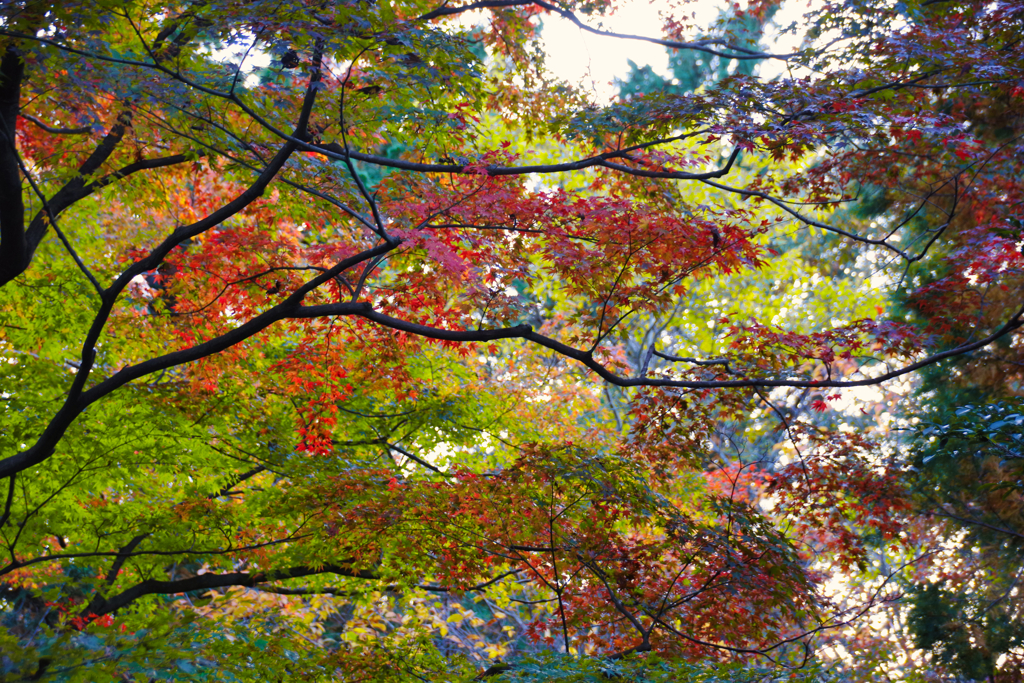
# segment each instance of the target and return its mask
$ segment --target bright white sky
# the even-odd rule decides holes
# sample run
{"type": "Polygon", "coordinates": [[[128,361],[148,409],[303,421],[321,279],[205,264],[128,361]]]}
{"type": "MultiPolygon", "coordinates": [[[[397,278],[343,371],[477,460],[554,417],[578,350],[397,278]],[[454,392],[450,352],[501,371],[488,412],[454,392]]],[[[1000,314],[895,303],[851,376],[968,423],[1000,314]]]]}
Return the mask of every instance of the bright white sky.
{"type": "MultiPolygon", "coordinates": [[[[583,31],[567,20],[557,16],[544,15],[542,27],[542,41],[550,70],[570,83],[582,83],[594,90],[601,100],[606,100],[613,96],[612,79],[623,78],[629,71],[627,60],[631,59],[640,66],[650,64],[658,73],[667,72],[668,54],[663,47],[640,41],[630,41],[602,37],[583,31]]],[[[666,4],[656,0],[638,0],[634,5],[605,20],[605,26],[617,32],[639,35],[661,36],[661,22],[657,11],[666,4]]],[[[707,2],[705,6],[712,8],[710,14],[714,16],[715,3],[707,2]]]]}
{"type": "MultiPolygon", "coordinates": [[[[614,97],[616,91],[611,82],[616,78],[624,78],[629,71],[628,60],[633,60],[638,66],[649,65],[657,72],[667,76],[668,55],[664,47],[641,41],[606,38],[583,31],[567,20],[556,16],[544,15],[541,40],[548,55],[548,65],[552,72],[571,83],[580,83],[592,89],[600,102],[614,97]]],[[[662,23],[658,10],[668,9],[668,3],[663,0],[635,0],[630,5],[604,20],[604,28],[620,33],[658,37],[662,36],[662,23]]],[[[710,24],[716,19],[723,4],[722,0],[699,0],[688,6],[687,11],[695,14],[694,23],[701,26],[710,24]]],[[[811,2],[791,0],[776,14],[775,25],[786,25],[799,18],[811,2]]],[[[777,45],[776,50],[791,49],[793,40],[786,40],[790,45],[777,45]]],[[[588,24],[596,27],[597,23],[591,19],[588,24]]]]}

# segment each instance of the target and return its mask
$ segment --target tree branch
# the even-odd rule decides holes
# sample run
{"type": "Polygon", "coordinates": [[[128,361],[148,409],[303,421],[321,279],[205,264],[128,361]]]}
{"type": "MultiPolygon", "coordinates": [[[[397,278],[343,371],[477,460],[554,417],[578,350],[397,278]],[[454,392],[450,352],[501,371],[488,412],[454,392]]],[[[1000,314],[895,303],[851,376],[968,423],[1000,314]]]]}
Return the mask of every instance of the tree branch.
{"type": "Polygon", "coordinates": [[[127,606],[141,597],[156,594],[169,595],[200,590],[210,590],[236,586],[252,588],[269,581],[299,578],[327,573],[359,579],[379,579],[376,573],[366,570],[355,570],[337,565],[328,564],[318,568],[304,566],[258,573],[237,572],[225,574],[215,574],[209,573],[184,579],[165,581],[151,579],[142,582],[109,599],[98,598],[85,612],[99,617],[127,606]]]}
{"type": "MultiPolygon", "coordinates": [[[[103,294],[103,300],[83,343],[80,365],[63,404],[34,445],[23,451],[0,461],[0,479],[4,478],[46,460],[52,453],[68,428],[87,406],[104,395],[132,380],[154,371],[180,364],[176,359],[187,362],[216,353],[244,340],[284,317],[297,306],[309,291],[342,270],[332,269],[296,292],[282,303],[229,333],[204,344],[140,364],[131,372],[122,371],[83,394],[88,377],[95,361],[95,349],[119,296],[135,277],[160,265],[167,254],[178,245],[220,224],[244,209],[261,196],[299,145],[299,140],[308,137],[308,125],[321,78],[319,56],[315,61],[316,67],[310,77],[296,124],[294,136],[297,140],[286,142],[252,185],[231,201],[197,222],[177,229],[147,255],[125,270],[103,294]]],[[[396,242],[363,253],[371,255],[397,247],[396,242]]],[[[353,259],[346,259],[335,268],[342,268],[353,259]]]]}
{"type": "MultiPolygon", "coordinates": [[[[75,391],[74,384],[65,402],[34,445],[24,451],[0,461],[0,480],[43,461],[49,457],[67,429],[88,406],[117,389],[143,376],[214,355],[257,334],[273,324],[284,319],[309,316],[296,315],[303,308],[298,304],[311,288],[307,285],[290,296],[281,303],[229,332],[201,344],[126,367],[86,391],[75,391]]],[[[312,282],[321,283],[347,268],[373,257],[390,251],[395,246],[383,244],[346,259],[312,282]]],[[[107,299],[97,318],[109,316],[113,303],[110,293],[122,280],[131,280],[123,273],[114,286],[106,291],[107,299]]],[[[345,303],[332,314],[349,314],[366,309],[370,305],[361,303],[345,303]]],[[[86,349],[91,349],[102,325],[94,322],[94,329],[86,342],[86,349]]],[[[87,363],[90,367],[93,360],[86,351],[76,379],[77,384],[87,363]]],[[[152,255],[138,263],[158,262],[152,255]]],[[[135,266],[127,270],[129,274],[139,268],[135,266]]],[[[152,268],[142,268],[141,273],[152,268]]],[[[184,234],[189,235],[187,227],[184,234]]]]}
{"type": "Polygon", "coordinates": [[[16,477],[12,475],[9,479],[9,485],[8,492],[3,514],[0,517],[0,529],[6,524],[10,517],[14,494],[15,492],[15,483],[16,477]]]}
{"type": "Polygon", "coordinates": [[[77,135],[88,134],[92,132],[92,126],[85,126],[77,128],[62,128],[49,126],[34,116],[27,114],[19,113],[20,117],[32,123],[41,129],[52,134],[58,134],[77,135]]]}
{"type": "Polygon", "coordinates": [[[20,169],[15,139],[17,117],[20,107],[20,88],[24,75],[24,61],[13,46],[8,45],[0,62],[0,208],[0,286],[10,281],[26,269],[29,261],[24,225],[24,206],[22,196],[20,169]]]}
{"type": "Polygon", "coordinates": [[[54,223],[59,213],[90,193],[83,193],[86,178],[94,173],[108,160],[122,140],[132,121],[132,114],[130,110],[124,110],[118,116],[114,125],[96,148],[79,167],[76,176],[69,181],[50,199],[44,202],[43,207],[35,216],[26,231],[26,268],[46,232],[49,226],[54,223]]]}

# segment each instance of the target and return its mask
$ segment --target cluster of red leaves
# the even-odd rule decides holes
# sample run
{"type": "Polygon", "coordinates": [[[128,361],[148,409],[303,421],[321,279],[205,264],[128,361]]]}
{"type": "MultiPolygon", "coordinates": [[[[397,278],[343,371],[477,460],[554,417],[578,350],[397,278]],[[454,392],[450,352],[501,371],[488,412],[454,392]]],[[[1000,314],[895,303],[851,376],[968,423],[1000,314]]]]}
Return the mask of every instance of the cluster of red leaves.
{"type": "Polygon", "coordinates": [[[741,362],[751,367],[775,371],[794,368],[816,361],[826,368],[826,375],[831,376],[831,368],[839,362],[854,360],[857,356],[869,353],[879,353],[889,357],[910,357],[919,349],[923,339],[921,331],[913,325],[894,321],[863,319],[849,324],[835,327],[821,332],[806,334],[780,330],[754,321],[746,325],[729,325],[730,347],[736,351],[741,362]]]}
{"type": "MultiPolygon", "coordinates": [[[[565,294],[580,302],[567,320],[601,336],[619,323],[624,315],[639,310],[649,310],[685,293],[688,279],[758,267],[766,250],[754,239],[764,227],[747,210],[727,208],[686,217],[670,206],[601,193],[605,183],[599,178],[586,194],[562,190],[530,191],[521,177],[459,176],[443,182],[391,187],[392,197],[406,222],[417,227],[397,231],[413,259],[424,263],[380,283],[391,296],[381,302],[388,310],[446,327],[472,326],[470,311],[483,311],[489,320],[501,321],[518,313],[515,300],[507,294],[517,281],[532,289],[547,281],[558,282],[565,294]]],[[[487,161],[514,162],[514,157],[492,155],[487,161]]]]}
{"type": "Polygon", "coordinates": [[[865,539],[879,537],[883,547],[890,542],[899,545],[912,542],[908,537],[901,534],[913,509],[911,498],[900,469],[890,462],[873,462],[878,447],[860,435],[845,433],[833,433],[820,436],[807,434],[808,442],[801,445],[798,455],[792,462],[772,473],[767,480],[766,495],[775,500],[778,514],[792,524],[794,530],[806,543],[804,550],[809,559],[826,562],[844,571],[863,565],[871,545],[865,539]]]}
{"type": "Polygon", "coordinates": [[[1009,299],[1012,306],[1011,283],[1020,281],[1024,275],[1024,257],[1021,252],[1016,228],[1007,221],[1000,224],[982,224],[963,230],[959,237],[959,245],[948,254],[946,262],[949,268],[948,274],[918,288],[912,295],[911,302],[927,321],[926,331],[942,337],[962,340],[971,337],[976,329],[999,323],[1004,311],[1004,300],[1009,299]]]}

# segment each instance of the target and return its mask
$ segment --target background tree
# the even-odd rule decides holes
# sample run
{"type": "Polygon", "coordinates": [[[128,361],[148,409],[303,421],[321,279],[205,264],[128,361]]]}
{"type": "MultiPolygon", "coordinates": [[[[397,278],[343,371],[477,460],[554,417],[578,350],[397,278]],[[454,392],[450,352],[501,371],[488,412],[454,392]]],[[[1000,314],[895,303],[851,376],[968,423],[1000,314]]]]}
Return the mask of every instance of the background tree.
{"type": "MultiPolygon", "coordinates": [[[[1013,315],[1020,302],[1013,296],[1019,276],[1020,166],[1019,66],[1004,64],[990,71],[985,56],[991,50],[1015,50],[1015,36],[1020,18],[1014,13],[978,13],[955,4],[940,3],[909,9],[891,20],[903,25],[890,49],[873,51],[875,61],[890,59],[920,73],[949,73],[952,62],[931,48],[946,29],[971,42],[974,61],[959,62],[961,71],[982,73],[966,88],[944,87],[942,79],[908,89],[904,101],[914,101],[912,119],[922,137],[893,155],[880,146],[864,145],[849,155],[865,162],[851,167],[859,176],[861,201],[857,209],[864,220],[880,227],[907,228],[905,242],[921,250],[920,255],[900,271],[892,297],[893,306],[922,327],[925,348],[936,349],[977,339],[982,326],[1013,315]]],[[[922,372],[914,408],[906,412],[921,424],[912,431],[916,440],[895,440],[913,455],[910,476],[916,491],[921,536],[931,539],[931,568],[920,567],[908,584],[913,599],[908,631],[920,646],[934,651],[936,668],[970,679],[1019,681],[1021,649],[1016,586],[1019,561],[1014,519],[1019,493],[1012,436],[1016,404],[1019,343],[1008,336],[993,345],[974,350],[922,372]]],[[[850,6],[862,36],[853,43],[864,47],[886,30],[871,8],[850,6]]],[[[957,61],[969,53],[957,51],[957,61]]]]}

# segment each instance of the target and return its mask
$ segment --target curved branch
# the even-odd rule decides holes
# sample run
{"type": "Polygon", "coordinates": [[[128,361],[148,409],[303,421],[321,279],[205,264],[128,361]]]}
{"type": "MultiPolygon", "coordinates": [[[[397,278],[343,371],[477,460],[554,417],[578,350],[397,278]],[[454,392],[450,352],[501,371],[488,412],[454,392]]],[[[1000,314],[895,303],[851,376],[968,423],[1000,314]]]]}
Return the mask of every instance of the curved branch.
{"type": "MultiPolygon", "coordinates": [[[[176,354],[171,354],[125,369],[83,394],[84,389],[95,360],[96,347],[119,296],[136,276],[158,267],[169,252],[183,242],[207,231],[240,212],[261,196],[299,145],[298,139],[308,137],[308,125],[321,78],[320,59],[318,55],[308,84],[293,136],[298,141],[285,143],[254,182],[237,197],[199,221],[176,229],[146,256],[125,270],[103,294],[102,303],[84,340],[79,367],[63,404],[34,445],[23,451],[0,461],[0,480],[48,459],[66,431],[88,405],[113,390],[145,374],[210,355],[242,341],[282,318],[313,288],[342,271],[337,269],[352,259],[347,259],[335,268],[309,283],[279,305],[229,333],[207,343],[181,352],[181,362],[175,362],[176,354]],[[160,361],[170,364],[161,366],[160,361]]],[[[396,247],[397,243],[383,245],[388,249],[396,247]]]]}
{"type": "Polygon", "coordinates": [[[432,339],[460,342],[480,342],[514,338],[524,339],[549,349],[562,356],[579,362],[611,384],[622,387],[644,386],[689,389],[765,387],[840,388],[877,385],[953,357],[965,354],[984,347],[1024,325],[1024,305],[1005,324],[984,338],[946,350],[880,375],[859,380],[821,380],[753,378],[722,380],[682,380],[633,378],[617,375],[598,362],[589,351],[580,350],[536,332],[528,325],[486,330],[448,330],[402,320],[374,310],[367,303],[354,308],[352,304],[326,304],[300,307],[294,312],[293,317],[314,317],[336,315],[357,315],[393,329],[432,339]]]}
{"type": "MultiPolygon", "coordinates": [[[[718,189],[745,197],[755,197],[770,202],[803,223],[847,238],[862,243],[883,247],[907,260],[912,259],[906,252],[890,244],[884,239],[879,240],[863,237],[809,217],[792,208],[788,203],[762,191],[742,189],[715,182],[710,179],[699,179],[704,183],[718,189]]],[[[671,178],[676,176],[668,172],[650,176],[653,177],[671,178]]]]}
{"type": "Polygon", "coordinates": [[[42,121],[34,116],[28,114],[18,113],[20,117],[32,123],[41,129],[52,134],[75,135],[88,134],[92,132],[92,126],[85,126],[77,128],[67,128],[53,127],[46,124],[42,121]]]}
{"type": "Polygon", "coordinates": [[[177,154],[168,156],[141,160],[125,166],[118,170],[100,178],[83,187],[83,191],[86,195],[101,189],[119,180],[141,171],[162,168],[187,162],[196,159],[186,154],[177,154]]]}
{"type": "Polygon", "coordinates": [[[127,606],[143,596],[157,594],[169,595],[200,590],[209,590],[237,586],[251,588],[270,581],[305,577],[328,573],[352,578],[367,579],[379,579],[377,574],[368,570],[354,570],[348,567],[327,564],[317,568],[305,566],[257,573],[237,572],[225,574],[215,574],[209,573],[184,579],[165,581],[150,579],[142,582],[109,599],[97,598],[87,610],[87,614],[98,616],[110,613],[127,606]]]}
{"type": "MultiPolygon", "coordinates": [[[[263,587],[261,586],[257,589],[267,592],[284,595],[314,595],[321,594],[344,595],[350,594],[349,590],[336,587],[326,587],[317,589],[307,588],[263,587]]],[[[523,570],[514,569],[498,575],[486,581],[471,587],[456,589],[460,592],[481,591],[485,588],[496,583],[509,576],[516,575],[523,570]]],[[[430,592],[439,593],[447,593],[456,590],[447,587],[430,585],[417,585],[416,588],[430,592]]],[[[388,586],[379,590],[383,592],[399,592],[400,588],[396,586],[388,586]]]]}
{"type": "Polygon", "coordinates": [[[690,173],[682,171],[652,171],[608,162],[610,159],[623,158],[628,159],[631,152],[649,148],[678,139],[683,136],[679,136],[600,154],[575,161],[549,164],[535,164],[519,166],[488,165],[479,167],[447,163],[425,163],[396,159],[344,149],[339,143],[301,145],[307,150],[323,154],[329,158],[344,161],[351,159],[380,166],[409,171],[449,174],[485,174],[489,176],[506,176],[570,172],[595,167],[603,167],[632,175],[655,178],[666,178],[686,180],[705,180],[722,177],[728,173],[738,154],[738,150],[734,151],[724,167],[711,171],[699,173],[690,173]]]}
{"type": "MultiPolygon", "coordinates": [[[[532,342],[581,363],[609,383],[622,387],[644,386],[689,389],[704,388],[789,387],[825,388],[843,388],[877,385],[942,361],[986,346],[1012,331],[1024,326],[1024,307],[995,332],[977,341],[955,347],[875,377],[858,380],[823,380],[752,378],[723,380],[684,380],[633,378],[617,375],[595,360],[591,352],[580,350],[536,332],[528,325],[485,330],[447,330],[402,320],[374,310],[367,302],[351,302],[306,306],[299,305],[303,297],[313,289],[345,269],[394,249],[397,244],[384,244],[347,259],[301,288],[280,304],[225,334],[198,345],[126,367],[87,391],[72,393],[37,442],[31,448],[0,461],[0,478],[8,477],[47,459],[67,429],[86,407],[124,385],[143,376],[216,354],[249,338],[281,320],[353,315],[365,318],[389,328],[432,339],[459,342],[481,342],[517,338],[532,342]]],[[[93,362],[91,357],[85,357],[82,364],[93,362]]]]}
{"type": "MultiPolygon", "coordinates": [[[[64,404],[35,444],[28,449],[0,461],[0,479],[5,478],[43,461],[50,456],[67,429],[88,406],[132,381],[147,375],[208,357],[240,343],[264,330],[271,325],[286,318],[307,317],[298,314],[302,298],[313,288],[331,278],[336,274],[365,260],[391,250],[395,246],[384,244],[343,261],[269,310],[234,329],[202,344],[124,367],[115,374],[84,392],[83,368],[88,363],[90,367],[94,358],[88,353],[83,354],[83,367],[79,368],[75,383],[64,404]]],[[[369,308],[368,304],[346,303],[335,309],[334,315],[349,314],[369,308]]],[[[112,309],[111,301],[100,311],[104,321],[112,309]]],[[[141,262],[148,262],[152,255],[141,262]]],[[[140,272],[152,269],[144,267],[140,272]]],[[[118,282],[127,277],[123,274],[118,282]]]]}
{"type": "Polygon", "coordinates": [[[119,114],[115,123],[100,143],[79,167],[77,174],[49,199],[43,198],[43,207],[35,216],[25,231],[24,236],[23,259],[20,270],[6,278],[0,275],[0,285],[5,283],[26,269],[50,225],[54,225],[57,217],[61,212],[77,201],[91,194],[92,190],[85,192],[85,178],[93,174],[108,160],[122,140],[127,130],[131,126],[132,114],[128,109],[119,114]]]}

